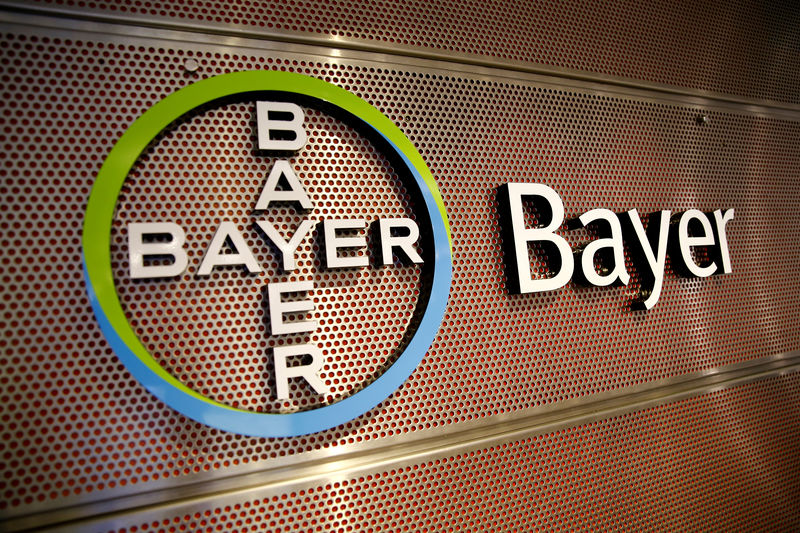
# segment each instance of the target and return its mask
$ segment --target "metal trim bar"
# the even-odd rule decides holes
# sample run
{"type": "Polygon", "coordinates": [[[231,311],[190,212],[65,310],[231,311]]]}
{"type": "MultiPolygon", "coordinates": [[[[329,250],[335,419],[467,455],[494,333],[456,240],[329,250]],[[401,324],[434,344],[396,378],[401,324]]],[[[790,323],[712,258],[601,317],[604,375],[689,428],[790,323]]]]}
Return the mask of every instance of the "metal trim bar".
{"type": "Polygon", "coordinates": [[[59,17],[82,21],[119,24],[131,26],[261,40],[271,40],[280,42],[385,54],[393,56],[452,62],[461,64],[499,69],[529,74],[543,75],[636,89],[641,89],[668,94],[702,98],[741,105],[755,105],[793,111],[800,111],[800,105],[771,100],[755,99],[697,89],[661,84],[591,72],[479,55],[447,52],[427,48],[332,36],[263,29],[253,31],[231,24],[177,21],[151,16],[113,13],[94,9],[29,4],[23,0],[0,0],[0,9],[23,14],[59,17]]]}
{"type": "Polygon", "coordinates": [[[280,459],[282,464],[216,479],[200,479],[203,475],[191,476],[193,483],[170,487],[53,509],[52,503],[30,514],[6,518],[0,525],[5,532],[44,528],[54,531],[101,531],[156,520],[167,515],[191,514],[208,507],[211,502],[220,506],[357,478],[368,473],[372,474],[487,448],[634,412],[774,377],[800,372],[800,350],[633,387],[519,412],[493,416],[452,426],[446,432],[431,430],[425,438],[409,441],[407,436],[385,438],[379,446],[374,443],[345,446],[335,452],[324,450],[280,459]]]}
{"type": "Polygon", "coordinates": [[[110,39],[115,42],[150,45],[158,43],[164,46],[191,46],[196,49],[218,51],[223,48],[241,53],[280,53],[288,59],[308,60],[309,56],[322,61],[395,69],[408,68],[417,72],[435,75],[456,75],[482,80],[503,80],[519,84],[534,84],[538,87],[581,92],[639,101],[697,108],[697,111],[714,111],[794,121],[800,121],[800,108],[738,103],[695,95],[693,96],[618,85],[509,70],[505,70],[498,65],[487,67],[451,62],[336,48],[208,34],[71,19],[62,20],[50,17],[2,10],[4,0],[0,0],[0,30],[7,32],[24,32],[45,37],[110,39]]]}

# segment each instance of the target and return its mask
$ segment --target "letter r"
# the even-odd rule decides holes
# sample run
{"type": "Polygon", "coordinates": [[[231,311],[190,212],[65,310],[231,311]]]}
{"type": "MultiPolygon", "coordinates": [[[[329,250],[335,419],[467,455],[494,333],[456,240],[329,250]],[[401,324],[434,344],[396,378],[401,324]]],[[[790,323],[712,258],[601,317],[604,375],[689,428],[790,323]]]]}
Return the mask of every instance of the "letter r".
{"type": "Polygon", "coordinates": [[[319,372],[325,363],[324,356],[317,346],[310,344],[278,346],[273,349],[275,371],[276,395],[277,399],[289,399],[289,378],[303,377],[318,395],[331,394],[330,390],[325,383],[319,376],[319,372]],[[300,366],[289,366],[287,359],[292,356],[307,355],[311,356],[311,363],[300,366]]]}

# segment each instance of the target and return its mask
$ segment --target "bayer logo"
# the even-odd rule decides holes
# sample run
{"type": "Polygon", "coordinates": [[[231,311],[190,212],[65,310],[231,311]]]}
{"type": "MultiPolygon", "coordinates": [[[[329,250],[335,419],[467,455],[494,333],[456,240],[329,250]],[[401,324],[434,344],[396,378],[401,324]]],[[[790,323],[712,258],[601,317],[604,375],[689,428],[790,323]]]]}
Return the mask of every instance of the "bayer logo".
{"type": "Polygon", "coordinates": [[[354,95],[313,78],[278,72],[241,72],[205,80],[177,92],[149,110],[126,133],[112,151],[98,177],[87,212],[84,241],[88,288],[104,333],[126,366],[150,391],[172,407],[201,422],[226,430],[257,436],[289,436],[319,431],[358,417],[390,395],[412,372],[433,340],[445,308],[451,268],[446,220],[436,186],[415,148],[386,117],[354,95]],[[108,271],[114,292],[109,296],[108,271]]]}

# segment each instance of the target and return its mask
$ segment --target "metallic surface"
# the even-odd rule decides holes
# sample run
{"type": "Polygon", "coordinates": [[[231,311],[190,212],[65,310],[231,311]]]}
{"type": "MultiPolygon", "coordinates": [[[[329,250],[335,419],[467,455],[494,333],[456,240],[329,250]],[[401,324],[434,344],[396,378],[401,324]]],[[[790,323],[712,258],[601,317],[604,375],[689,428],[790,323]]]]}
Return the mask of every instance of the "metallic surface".
{"type": "Polygon", "coordinates": [[[473,454],[491,447],[502,447],[533,437],[578,427],[585,427],[612,418],[622,418],[637,411],[657,409],[681,401],[760,382],[766,378],[795,377],[800,369],[800,356],[794,354],[769,358],[755,363],[733,365],[724,369],[695,374],[616,392],[596,395],[589,399],[568,401],[549,407],[490,417],[487,421],[460,424],[426,438],[409,441],[405,438],[390,437],[383,440],[380,447],[359,445],[343,445],[333,453],[326,451],[306,453],[302,458],[289,458],[260,467],[230,469],[231,477],[195,476],[194,483],[171,483],[156,490],[89,503],[53,511],[40,510],[34,515],[18,517],[4,523],[11,530],[52,523],[64,523],[52,530],[70,531],[75,529],[98,531],[137,524],[145,513],[148,520],[166,516],[180,516],[215,506],[232,505],[267,496],[275,497],[334,481],[356,480],[367,474],[414,466],[422,462],[438,461],[460,454],[473,454]],[[142,513],[145,508],[153,508],[152,512],[142,513]]]}
{"type": "MultiPolygon", "coordinates": [[[[2,261],[3,347],[1,512],[8,530],[49,525],[96,530],[267,529],[418,529],[493,530],[611,526],[640,529],[655,520],[666,529],[708,529],[746,523],[766,529],[797,528],[798,343],[797,276],[800,244],[791,226],[800,203],[797,185],[800,129],[791,91],[771,83],[750,91],[748,78],[734,72],[716,84],[684,84],[696,90],[724,90],[760,103],[740,106],[723,95],[631,89],[625,78],[606,84],[500,68],[476,67],[456,55],[448,62],[358,51],[9,13],[3,14],[2,261]],[[253,68],[279,68],[324,78],[361,96],[395,121],[420,150],[442,191],[453,231],[454,279],[447,316],[432,347],[408,383],[370,413],[334,430],[295,439],[254,439],[229,434],[189,421],[155,400],[125,371],[100,335],[86,300],[80,264],[80,226],[88,191],[108,150],[132,121],[155,102],[198,78],[253,68]],[[559,192],[570,216],[595,207],[639,211],[736,208],[728,231],[734,273],[705,280],[685,280],[668,271],[661,301],[646,315],[627,309],[637,287],[606,289],[565,288],[554,293],[512,297],[505,292],[494,188],[513,180],[545,182],[559,192]],[[187,60],[198,62],[197,72],[186,72],[187,60]]],[[[270,339],[257,336],[264,316],[240,310],[251,288],[231,273],[217,289],[228,305],[211,300],[177,322],[182,329],[158,328],[179,316],[164,307],[193,297],[124,281],[124,255],[116,257],[118,289],[152,349],[181,343],[186,330],[207,345],[229,346],[244,336],[251,352],[220,349],[204,360],[187,342],[177,360],[187,383],[243,408],[274,410],[257,368],[270,339]],[[151,301],[154,315],[135,307],[151,301]]],[[[234,133],[247,123],[246,112],[231,104],[194,118],[141,159],[117,215],[118,227],[132,213],[146,214],[148,200],[163,176],[174,175],[161,204],[176,204],[185,196],[204,197],[182,173],[195,172],[234,200],[226,209],[249,205],[261,168],[235,134],[209,138],[208,123],[234,133]],[[222,163],[240,165],[228,174],[216,170],[222,163]]],[[[378,154],[342,126],[316,116],[323,139],[302,156],[322,204],[335,184],[356,200],[338,209],[394,212],[407,202],[378,154]]],[[[403,296],[371,298],[366,284],[349,287],[354,303],[343,320],[364,321],[345,335],[347,344],[371,343],[405,315],[403,296]]],[[[212,199],[187,222],[205,243],[216,205],[212,199]]],[[[340,378],[343,394],[369,380],[369,356],[340,378]]],[[[564,231],[572,243],[586,242],[588,233],[564,231]]],[[[783,82],[796,74],[790,62],[782,61],[783,82]]]]}
{"type": "Polygon", "coordinates": [[[637,5],[621,2],[571,2],[569,6],[551,2],[512,5],[504,2],[444,2],[409,6],[402,11],[391,5],[331,0],[324,2],[264,2],[249,0],[233,5],[212,0],[137,2],[111,1],[94,3],[75,0],[4,0],[5,5],[18,11],[166,29],[186,29],[207,34],[275,39],[279,41],[391,53],[411,57],[456,60],[463,64],[497,66],[529,72],[682,93],[687,90],[722,99],[797,107],[800,102],[797,85],[800,8],[789,2],[724,2],[693,3],[677,2],[637,5]]]}

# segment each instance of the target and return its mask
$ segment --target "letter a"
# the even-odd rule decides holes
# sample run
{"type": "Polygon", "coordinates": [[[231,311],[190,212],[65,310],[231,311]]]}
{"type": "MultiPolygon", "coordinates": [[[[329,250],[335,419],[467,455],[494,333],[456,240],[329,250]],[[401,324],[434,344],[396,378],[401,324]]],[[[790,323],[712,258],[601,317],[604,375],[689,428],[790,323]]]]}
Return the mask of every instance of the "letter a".
{"type": "Polygon", "coordinates": [[[266,182],[261,192],[255,207],[256,212],[266,210],[271,202],[298,202],[302,208],[308,210],[314,208],[302,184],[294,172],[288,160],[279,160],[274,163],[266,182]],[[276,190],[281,176],[284,177],[289,186],[289,190],[276,190]]]}

